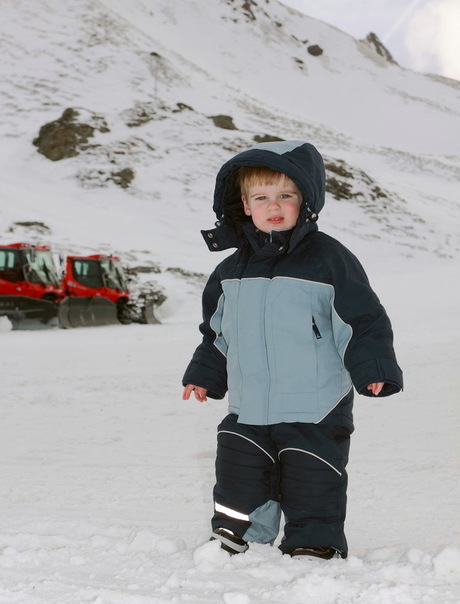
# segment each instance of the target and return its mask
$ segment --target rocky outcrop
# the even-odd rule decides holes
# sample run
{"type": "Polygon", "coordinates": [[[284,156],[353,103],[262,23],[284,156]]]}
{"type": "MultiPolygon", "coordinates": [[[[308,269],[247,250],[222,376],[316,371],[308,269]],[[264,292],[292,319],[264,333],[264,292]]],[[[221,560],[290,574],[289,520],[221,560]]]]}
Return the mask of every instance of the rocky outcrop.
{"type": "Polygon", "coordinates": [[[37,147],[39,152],[52,161],[56,161],[78,155],[83,146],[93,137],[96,130],[103,132],[108,132],[109,130],[105,121],[101,116],[85,111],[86,114],[83,120],[79,119],[82,111],[74,108],[69,108],[65,110],[60,118],[44,125],[40,128],[38,136],[33,140],[33,144],[37,147]]]}
{"type": "Polygon", "coordinates": [[[390,52],[384,45],[375,33],[371,32],[367,35],[366,40],[374,49],[377,53],[390,63],[397,65],[397,63],[393,57],[390,52]]]}

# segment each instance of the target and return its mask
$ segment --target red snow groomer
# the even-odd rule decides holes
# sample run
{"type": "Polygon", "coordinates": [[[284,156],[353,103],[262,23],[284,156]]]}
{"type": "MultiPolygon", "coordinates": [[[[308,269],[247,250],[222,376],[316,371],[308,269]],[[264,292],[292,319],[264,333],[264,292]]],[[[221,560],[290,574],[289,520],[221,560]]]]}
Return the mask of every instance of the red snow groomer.
{"type": "Polygon", "coordinates": [[[8,316],[14,328],[52,327],[58,325],[57,303],[65,296],[51,251],[47,246],[34,246],[22,243],[16,243],[0,247],[0,316],[8,316]]]}
{"type": "Polygon", "coordinates": [[[67,256],[63,278],[59,278],[51,250],[46,246],[34,246],[23,242],[0,247],[0,316],[7,316],[15,329],[28,329],[59,326],[64,328],[137,322],[142,323],[157,323],[154,312],[154,306],[159,298],[143,296],[141,307],[132,301],[124,271],[120,261],[117,257],[97,254],[89,256],[67,256]]]}
{"type": "Polygon", "coordinates": [[[129,311],[130,294],[123,268],[118,258],[99,254],[88,256],[70,256],[66,257],[65,270],[62,281],[62,287],[66,295],[59,303],[59,322],[61,327],[71,327],[112,324],[119,322],[131,323],[129,311]]]}

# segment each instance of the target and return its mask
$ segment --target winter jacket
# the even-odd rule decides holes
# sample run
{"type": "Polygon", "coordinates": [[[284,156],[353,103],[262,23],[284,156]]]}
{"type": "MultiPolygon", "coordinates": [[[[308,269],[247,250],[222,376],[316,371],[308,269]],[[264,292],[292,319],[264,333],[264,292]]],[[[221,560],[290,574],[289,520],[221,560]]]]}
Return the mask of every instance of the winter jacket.
{"type": "Polygon", "coordinates": [[[388,396],[402,389],[402,374],[395,357],[391,324],[356,257],[338,241],[318,231],[316,220],[324,204],[325,174],[322,157],[312,145],[299,141],[261,144],[237,155],[223,166],[217,176],[213,208],[218,218],[215,230],[201,231],[211,251],[237,247],[236,251],[219,264],[210,277],[203,293],[203,321],[199,328],[203,337],[184,375],[183,383],[205,387],[209,397],[219,399],[228,392],[229,412],[237,415],[240,423],[264,425],[286,422],[320,423],[331,414],[341,418],[336,422],[351,425],[350,393],[353,385],[360,394],[371,396],[366,386],[376,382],[386,382],[380,396],[388,396]],[[293,180],[302,193],[304,199],[296,226],[289,231],[258,232],[244,213],[239,191],[235,183],[236,170],[241,166],[264,166],[283,173],[293,180]],[[340,410],[341,401],[347,402],[347,410],[340,410]]]}

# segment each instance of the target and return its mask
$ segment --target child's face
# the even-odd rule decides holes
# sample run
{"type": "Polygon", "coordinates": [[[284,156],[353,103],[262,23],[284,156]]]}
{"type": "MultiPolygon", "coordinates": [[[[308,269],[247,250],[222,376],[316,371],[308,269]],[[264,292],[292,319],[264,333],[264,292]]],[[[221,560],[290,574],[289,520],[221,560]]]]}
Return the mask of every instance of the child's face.
{"type": "Polygon", "coordinates": [[[287,177],[283,177],[276,184],[265,184],[248,186],[247,197],[242,195],[245,214],[251,217],[254,224],[261,232],[269,233],[274,230],[278,231],[290,229],[295,226],[299,215],[300,208],[302,201],[302,196],[299,190],[292,180],[287,177]]]}

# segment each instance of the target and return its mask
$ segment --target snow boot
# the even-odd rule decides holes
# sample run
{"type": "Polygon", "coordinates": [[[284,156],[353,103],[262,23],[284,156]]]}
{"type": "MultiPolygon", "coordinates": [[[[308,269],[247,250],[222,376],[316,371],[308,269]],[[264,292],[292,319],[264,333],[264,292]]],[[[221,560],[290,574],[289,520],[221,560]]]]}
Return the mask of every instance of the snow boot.
{"type": "Polygon", "coordinates": [[[346,557],[346,556],[331,547],[316,547],[312,548],[306,547],[299,547],[290,552],[290,557],[297,557],[306,556],[315,557],[328,560],[333,558],[346,557]]]}
{"type": "Polygon", "coordinates": [[[246,541],[236,535],[231,531],[227,529],[223,528],[214,529],[210,540],[219,540],[221,543],[221,548],[223,549],[232,555],[245,552],[249,547],[246,541]]]}

